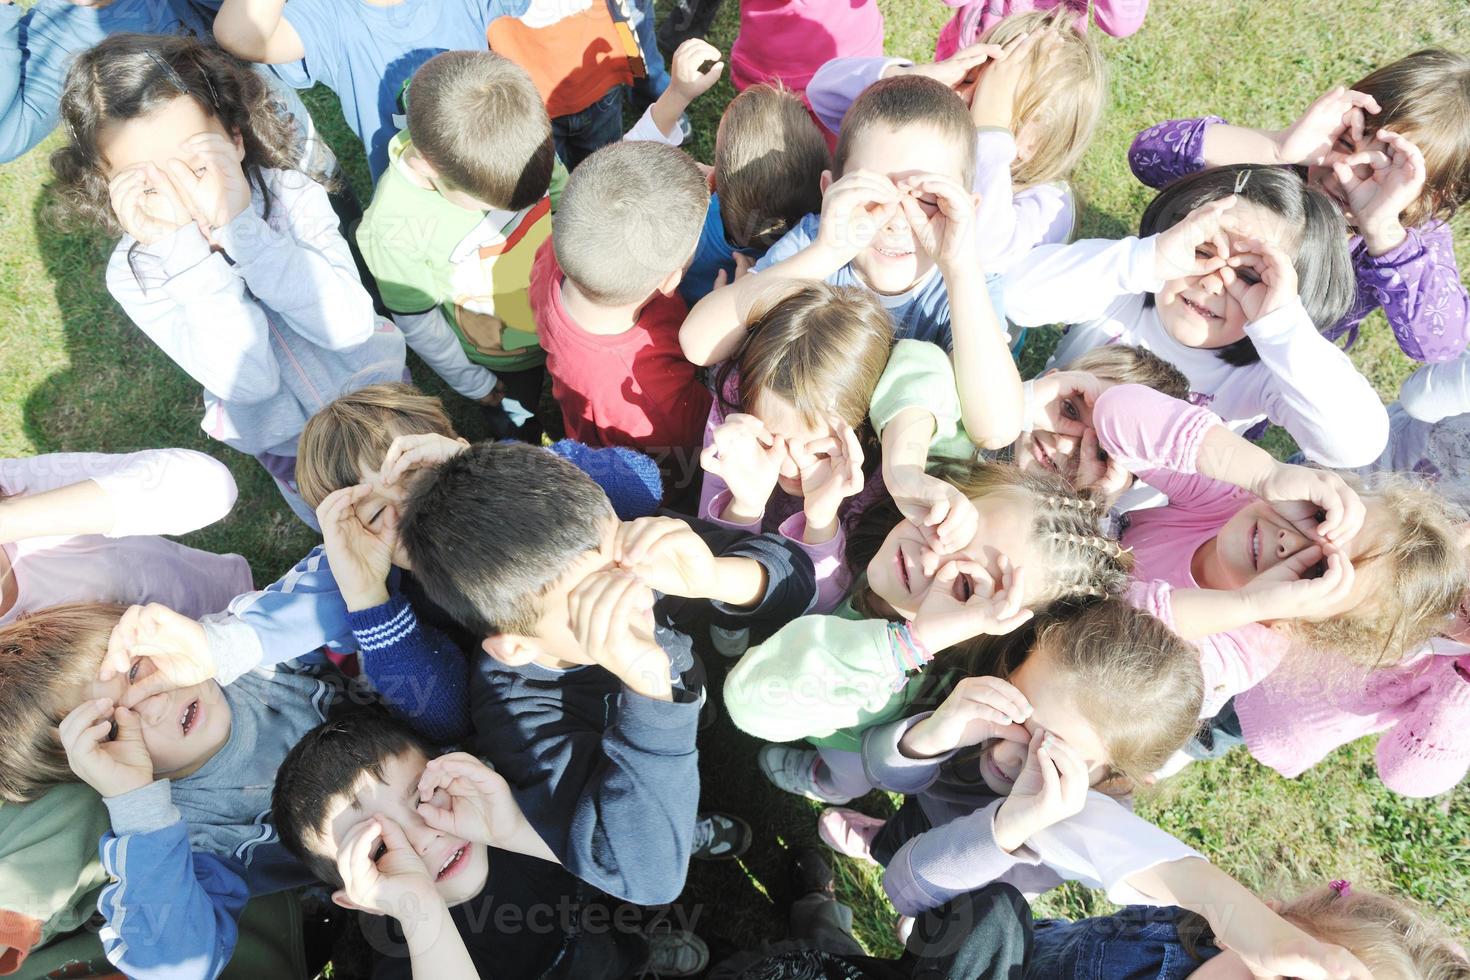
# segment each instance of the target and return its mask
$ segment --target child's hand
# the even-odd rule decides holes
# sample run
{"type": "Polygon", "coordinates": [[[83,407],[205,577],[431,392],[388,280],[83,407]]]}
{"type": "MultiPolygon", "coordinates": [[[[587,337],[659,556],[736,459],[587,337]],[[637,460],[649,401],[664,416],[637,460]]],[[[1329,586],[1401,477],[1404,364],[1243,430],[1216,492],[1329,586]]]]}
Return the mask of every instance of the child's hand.
{"type": "Polygon", "coordinates": [[[1258,622],[1293,619],[1320,621],[1350,610],[1353,605],[1351,592],[1355,583],[1355,569],[1345,554],[1319,545],[1311,545],[1258,576],[1242,589],[1258,622]],[[1322,573],[1313,577],[1319,569],[1322,573]]]}
{"type": "Polygon", "coordinates": [[[1100,447],[1095,430],[1088,428],[1081,437],[1077,455],[1078,465],[1076,474],[1073,480],[1075,489],[1088,491],[1091,499],[1101,507],[1109,508],[1129,485],[1132,475],[1100,447]]]}
{"type": "Polygon", "coordinates": [[[906,66],[900,65],[890,65],[885,71],[883,77],[891,77],[904,74],[917,75],[932,78],[961,95],[968,102],[978,74],[977,69],[988,61],[1001,56],[1005,50],[1000,44],[976,43],[960,49],[943,61],[906,66]]]}
{"type": "Polygon", "coordinates": [[[1255,322],[1287,305],[1297,298],[1298,277],[1291,261],[1275,244],[1252,238],[1236,240],[1226,268],[1220,271],[1220,278],[1226,289],[1242,308],[1248,322],[1255,322]]]}
{"type": "Polygon", "coordinates": [[[378,815],[358,823],[349,830],[342,843],[337,856],[337,868],[344,887],[333,894],[333,900],[342,906],[411,921],[426,905],[441,901],[423,862],[398,824],[384,816],[378,815]]]}
{"type": "Polygon", "coordinates": [[[900,747],[904,754],[914,758],[930,758],[996,738],[1026,743],[1030,737],[1022,724],[1031,716],[1033,708],[1021,692],[1005,680],[988,676],[973,676],[961,679],[933,714],[917,723],[902,737],[900,747]]]}
{"type": "Polygon", "coordinates": [[[715,85],[721,76],[724,66],[720,52],[705,40],[697,38],[689,38],[679,45],[674,53],[669,66],[670,84],[686,104],[691,103],[715,85]]]}
{"type": "Polygon", "coordinates": [[[735,523],[750,524],[760,519],[777,484],[782,460],[787,452],[785,439],[768,431],[759,418],[746,414],[731,414],[713,431],[710,444],[702,450],[700,461],[704,471],[723,479],[731,495],[731,502],[721,517],[735,523]]]}
{"type": "Polygon", "coordinates": [[[1036,834],[1079,813],[1084,808],[1091,781],[1088,766],[1075,751],[1051,733],[1038,728],[1031,736],[1025,766],[996,814],[994,830],[997,842],[1007,851],[1015,850],[1036,834]]]}
{"type": "Polygon", "coordinates": [[[140,720],[135,712],[106,698],[84,702],[66,715],[59,725],[60,741],[65,750],[69,766],[76,775],[105,798],[116,797],[148,785],[154,779],[152,759],[142,737],[140,720]]]}
{"type": "Polygon", "coordinates": [[[1299,515],[1286,513],[1286,508],[1278,506],[1278,510],[1310,537],[1342,547],[1361,530],[1366,517],[1366,508],[1358,494],[1341,476],[1329,470],[1277,462],[1262,481],[1248,489],[1262,499],[1279,504],[1306,502],[1312,505],[1299,515]]]}
{"type": "Polygon", "coordinates": [[[998,585],[980,563],[957,559],[942,564],[936,572],[913,620],[912,629],[915,636],[929,651],[936,653],[979,635],[1006,635],[1031,618],[1031,610],[1022,608],[1025,590],[1022,570],[1012,568],[1008,558],[1001,554],[999,561],[1002,577],[998,585]]]}
{"type": "Polygon", "coordinates": [[[881,230],[901,207],[901,192],[887,176],[857,169],[845,175],[829,186],[824,196],[819,223],[817,243],[843,265],[871,245],[881,230]]]}
{"type": "Polygon", "coordinates": [[[715,557],[703,539],[683,520],[670,517],[646,517],[620,525],[614,539],[613,558],[618,565],[634,574],[649,587],[664,594],[696,598],[708,598],[717,575],[715,557]]]}
{"type": "Polygon", "coordinates": [[[119,171],[109,183],[110,202],[119,223],[128,234],[145,246],[150,246],[172,235],[180,228],[192,221],[191,213],[181,194],[167,175],[152,164],[142,164],[119,171]]]}
{"type": "Polygon", "coordinates": [[[325,551],[335,580],[348,610],[355,612],[379,606],[388,601],[387,580],[397,542],[397,509],[391,504],[385,505],[371,527],[363,521],[357,510],[358,506],[373,490],[368,484],[360,484],[339,489],[328,495],[317,508],[316,514],[323,533],[325,551]]]}
{"type": "Polygon", "coordinates": [[[1221,223],[1222,215],[1233,207],[1238,198],[1231,196],[1200,206],[1175,225],[1158,234],[1155,241],[1155,275],[1158,280],[1166,281],[1187,276],[1204,276],[1226,266],[1229,255],[1229,241],[1221,223]]]}
{"type": "Polygon", "coordinates": [[[1285,165],[1321,165],[1327,162],[1337,143],[1345,134],[1355,143],[1362,139],[1365,113],[1379,113],[1379,105],[1372,96],[1338,86],[1318,97],[1299,119],[1276,135],[1278,163],[1285,165]]]}
{"type": "Polygon", "coordinates": [[[841,420],[836,418],[829,420],[832,435],[805,445],[799,460],[799,477],[801,482],[806,532],[804,539],[809,545],[830,541],[835,534],[838,510],[844,501],[862,492],[865,484],[863,469],[864,453],[855,431],[841,420]]]}
{"type": "Polygon", "coordinates": [[[1053,30],[1038,30],[1023,34],[1010,40],[1003,48],[1000,56],[992,59],[980,69],[970,101],[971,117],[977,127],[991,127],[1012,130],[1017,90],[1026,73],[1031,52],[1044,39],[1048,48],[1054,47],[1059,36],[1053,30]]]}
{"type": "Polygon", "coordinates": [[[925,473],[917,467],[896,467],[887,481],[887,489],[902,514],[919,528],[931,548],[939,554],[952,554],[971,540],[978,529],[978,515],[972,503],[957,488],[925,473]]]}
{"type": "Polygon", "coordinates": [[[469,447],[469,441],[462,438],[453,439],[437,434],[427,433],[396,437],[390,445],[380,466],[379,477],[384,486],[393,486],[398,484],[405,474],[419,468],[439,465],[459,454],[469,447]]]}
{"type": "Polygon", "coordinates": [[[184,159],[170,159],[167,163],[168,172],[195,218],[209,229],[218,229],[228,224],[252,204],[250,187],[242,169],[236,145],[228,138],[216,133],[200,133],[185,141],[181,148],[186,152],[184,159]]]}
{"type": "Polygon", "coordinates": [[[901,182],[899,203],[907,219],[917,246],[934,259],[944,275],[976,275],[980,273],[975,238],[975,212],[978,205],[978,197],[968,192],[951,178],[936,174],[927,174],[906,178],[901,182]]]}
{"type": "Polygon", "coordinates": [[[1089,372],[1081,371],[1052,371],[1032,380],[1031,417],[1026,420],[1026,428],[1080,437],[1089,431],[1094,403],[1111,384],[1089,372]]]}
{"type": "Polygon", "coordinates": [[[505,779],[492,768],[476,757],[465,752],[454,752],[429,760],[418,783],[419,803],[417,809],[428,826],[471,842],[500,846],[521,829],[526,820],[505,779]]]}
{"type": "Polygon", "coordinates": [[[1377,135],[1386,145],[1386,152],[1371,151],[1332,162],[1333,171],[1347,198],[1348,219],[1362,235],[1372,254],[1379,255],[1400,244],[1406,236],[1400,218],[1405,209],[1421,196],[1426,178],[1426,166],[1422,152],[1416,145],[1401,135],[1382,128],[1377,135]]]}
{"type": "Polygon", "coordinates": [[[121,703],[130,709],[155,694],[192,686],[216,677],[217,667],[204,630],[200,623],[157,602],[145,606],[135,605],[128,608],[112,631],[99,673],[99,680],[107,681],[118,675],[129,675],[129,685],[121,703]],[[135,671],[135,662],[146,658],[152,669],[146,673],[135,671]]]}
{"type": "Polygon", "coordinates": [[[1228,936],[1216,935],[1218,945],[1235,951],[1253,976],[1262,978],[1291,977],[1300,980],[1372,980],[1372,974],[1345,948],[1319,941],[1277,915],[1273,915],[1275,922],[1262,920],[1259,926],[1231,929],[1228,936]]]}
{"type": "Polygon", "coordinates": [[[568,596],[569,626],[585,654],[617,677],[631,690],[653,700],[672,700],[669,656],[654,642],[652,619],[653,596],[648,586],[627,569],[611,568],[588,575],[568,596]]]}

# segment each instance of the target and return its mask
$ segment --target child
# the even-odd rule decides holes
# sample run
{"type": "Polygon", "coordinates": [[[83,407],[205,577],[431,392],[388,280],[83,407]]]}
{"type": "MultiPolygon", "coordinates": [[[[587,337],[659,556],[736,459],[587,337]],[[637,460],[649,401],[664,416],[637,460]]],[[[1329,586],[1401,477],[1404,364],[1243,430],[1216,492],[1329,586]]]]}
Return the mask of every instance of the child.
{"type": "Polygon", "coordinates": [[[934,78],[958,92],[967,103],[977,129],[974,191],[979,197],[976,225],[980,232],[980,257],[987,270],[1002,273],[1038,244],[1055,244],[1069,241],[1076,222],[1077,202],[1068,181],[1102,116],[1107,83],[1105,63],[1093,37],[1044,12],[1012,15],[989,30],[981,44],[934,64],[918,65],[900,58],[844,59],[827,63],[813,79],[808,91],[816,116],[835,131],[858,94],[879,78],[916,73],[934,78]]]}
{"type": "Polygon", "coordinates": [[[691,307],[721,283],[733,281],[739,267],[758,259],[808,214],[820,211],[822,174],[831,167],[827,143],[797,96],[782,87],[763,84],[746,88],[725,108],[716,131],[710,202],[695,255],[679,286],[680,295],[691,307]]]}
{"type": "Polygon", "coordinates": [[[726,678],[725,703],[733,721],[746,732],[777,742],[808,738],[818,750],[769,745],[760,750],[761,771],[782,790],[829,802],[844,802],[870,789],[856,758],[858,730],[902,715],[932,687],[932,678],[920,670],[938,654],[981,633],[1005,634],[1026,621],[1031,612],[1060,599],[1121,593],[1130,561],[1116,544],[1100,535],[1096,507],[1071,492],[1056,478],[995,464],[950,462],[933,468],[931,477],[971,504],[976,516],[955,546],[939,548],[918,521],[903,518],[896,505],[876,505],[865,511],[849,539],[846,560],[851,571],[865,570],[847,600],[832,616],[802,616],[764,643],[751,648],[726,678]],[[812,697],[814,682],[823,694],[812,697]]]}
{"type": "Polygon", "coordinates": [[[1353,306],[1325,332],[1330,340],[1346,335],[1349,348],[1368,313],[1382,306],[1399,347],[1413,360],[1434,362],[1456,358],[1470,339],[1470,296],[1461,282],[1447,219],[1470,198],[1470,57],[1440,49],[1425,49],[1371,72],[1348,90],[1336,87],[1317,99],[1296,122],[1279,132],[1232,127],[1217,116],[1163,122],[1138,134],[1129,151],[1130,166],[1141,181],[1155,187],[1208,166],[1239,163],[1303,166],[1309,184],[1324,191],[1343,209],[1354,235],[1350,247],[1357,287],[1353,306]]]}
{"type": "Polygon", "coordinates": [[[1233,434],[1212,414],[1135,385],[1112,388],[1098,398],[1092,416],[1100,445],[1122,466],[1168,496],[1169,506],[1134,512],[1121,540],[1136,555],[1136,578],[1148,586],[1146,606],[1200,645],[1206,677],[1205,717],[1213,717],[1228,697],[1250,688],[1277,667],[1292,641],[1370,664],[1392,663],[1436,632],[1470,587],[1457,532],[1442,502],[1426,491],[1391,482],[1360,498],[1337,474],[1281,463],[1233,434]]]}
{"type": "Polygon", "coordinates": [[[880,56],[883,51],[884,19],[877,4],[868,0],[842,0],[836,3],[790,3],[785,0],[747,0],[740,5],[740,25],[731,54],[731,81],[737,92],[761,83],[778,83],[798,95],[803,92],[815,71],[831,58],[880,56]]]}
{"type": "Polygon", "coordinates": [[[719,814],[696,821],[698,774],[695,740],[703,681],[689,635],[715,626],[768,630],[807,609],[814,594],[811,564],[803,552],[781,541],[658,517],[619,525],[599,487],[573,466],[530,447],[506,443],[475,446],[425,472],[411,488],[397,532],[427,596],[481,641],[482,652],[472,672],[473,745],[511,784],[530,822],[569,871],[614,896],[645,905],[673,901],[682,888],[689,856],[734,857],[749,842],[748,826],[719,814]]]}
{"type": "Polygon", "coordinates": [[[1148,0],[944,0],[947,6],[960,8],[940,32],[935,46],[935,61],[951,59],[961,50],[981,41],[993,40],[984,36],[1006,20],[1023,16],[1026,12],[1056,10],[1059,21],[1070,21],[1073,30],[1085,34],[1091,19],[1095,17],[1099,28],[1113,37],[1128,37],[1139,29],[1147,11],[1148,0]]]}
{"type": "Polygon", "coordinates": [[[472,976],[614,978],[646,976],[690,976],[699,972],[679,963],[693,950],[707,951],[693,933],[628,931],[624,907],[608,908],[597,895],[560,867],[526,819],[504,778],[465,752],[441,755],[411,730],[373,711],[345,712],[306,734],[283,761],[276,779],[272,811],[284,846],[335,891],[333,901],[345,907],[394,916],[401,934],[387,937],[408,946],[408,956],[378,956],[373,974],[375,978],[472,976]],[[617,929],[576,927],[599,913],[616,915],[617,929]]]}
{"type": "Polygon", "coordinates": [[[205,388],[205,432],[255,457],[270,471],[288,504],[308,525],[315,519],[294,488],[296,439],[309,415],[345,390],[378,380],[402,379],[405,355],[402,334],[375,315],[321,186],[289,167],[290,128],[274,110],[262,79],[232,57],[188,38],[114,35],[77,59],[70,71],[61,110],[72,140],[51,158],[63,199],[75,214],[123,235],[108,264],[108,289],[136,324],[205,388]]]}
{"type": "Polygon", "coordinates": [[[1286,428],[1309,458],[1328,466],[1358,466],[1377,458],[1387,439],[1387,416],[1374,390],[1340,350],[1320,336],[1316,328],[1336,322],[1349,301],[1348,261],[1341,217],[1325,195],[1305,187],[1291,172],[1270,168],[1220,167],[1177,181],[1155,198],[1143,215],[1139,238],[1038,247],[1009,272],[1005,285],[1007,312],[1014,322],[1028,327],[1059,321],[1071,325],[1052,358],[1060,364],[1103,344],[1124,342],[1150,349],[1180,369],[1191,380],[1191,401],[1208,407],[1240,432],[1265,418],[1286,428]]]}
{"type": "MultiPolygon", "coordinates": [[[[760,301],[770,279],[822,279],[833,285],[866,287],[876,293],[894,320],[896,337],[929,340],[951,351],[951,291],[957,287],[979,293],[979,261],[961,228],[973,239],[975,199],[966,189],[974,182],[975,128],[962,102],[941,83],[929,78],[906,76],[881,80],[864,91],[847,114],[835,153],[833,174],[823,178],[822,216],[807,216],[756,263],[756,272],[706,296],[690,313],[679,333],[684,354],[696,364],[713,364],[728,358],[738,345],[751,307],[760,301]]],[[[981,354],[1006,345],[1003,330],[975,340],[981,354]]],[[[991,371],[1000,369],[988,355],[979,358],[991,371]]],[[[971,310],[988,301],[982,294],[977,303],[964,302],[971,310]]]]}
{"type": "Polygon", "coordinates": [[[757,310],[739,350],[715,375],[716,398],[706,425],[699,517],[748,532],[773,531],[800,545],[812,559],[818,579],[814,613],[830,612],[846,593],[851,580],[841,559],[848,525],[884,491],[876,478],[876,443],[866,423],[871,397],[887,362],[892,341],[892,323],[874,295],[863,290],[813,282],[797,288],[766,310],[757,310]]]}
{"type": "Polygon", "coordinates": [[[253,588],[250,567],[240,555],[214,555],[156,536],[184,534],[223,519],[233,506],[238,491],[227,467],[204,454],[185,450],[152,450],[129,454],[63,453],[0,461],[0,625],[47,606],[80,601],[123,603],[161,602],[193,616],[219,611],[236,595],[253,588]]]}
{"type": "Polygon", "coordinates": [[[693,254],[708,203],[709,192],[693,160],[672,147],[645,142],[628,142],[605,147],[587,159],[569,180],[560,205],[555,235],[541,246],[531,271],[531,304],[556,399],[561,407],[568,436],[591,446],[627,445],[653,456],[663,469],[669,497],[688,490],[681,468],[693,461],[710,405],[710,394],[679,350],[678,329],[687,309],[674,292],[693,254]]]}

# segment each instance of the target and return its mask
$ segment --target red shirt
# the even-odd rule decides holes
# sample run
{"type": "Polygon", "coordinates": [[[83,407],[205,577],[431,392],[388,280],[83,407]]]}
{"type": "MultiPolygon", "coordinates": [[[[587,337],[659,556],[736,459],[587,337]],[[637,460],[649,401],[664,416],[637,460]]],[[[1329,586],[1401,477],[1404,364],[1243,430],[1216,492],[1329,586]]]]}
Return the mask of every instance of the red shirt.
{"type": "Polygon", "coordinates": [[[551,239],[540,247],[531,271],[530,300],[554,395],[563,413],[567,436],[591,446],[629,446],[651,455],[668,471],[691,465],[697,471],[705,423],[711,407],[711,393],[698,379],[696,367],[683,356],[677,334],[688,310],[680,296],[656,294],[642,309],[633,328],[614,336],[588,333],[568,316],[560,295],[565,277],[555,258],[551,239]]]}

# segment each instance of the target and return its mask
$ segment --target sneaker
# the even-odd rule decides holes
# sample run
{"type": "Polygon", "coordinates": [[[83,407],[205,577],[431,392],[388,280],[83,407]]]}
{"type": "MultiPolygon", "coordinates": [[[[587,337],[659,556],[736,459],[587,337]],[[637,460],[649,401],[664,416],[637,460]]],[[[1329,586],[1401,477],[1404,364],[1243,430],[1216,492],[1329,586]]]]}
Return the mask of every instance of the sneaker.
{"type": "Polygon", "coordinates": [[[704,972],[710,965],[710,952],[705,942],[693,932],[673,929],[664,921],[645,934],[649,949],[648,959],[640,976],[655,978],[694,977],[704,972]]]}
{"type": "Polygon", "coordinates": [[[710,633],[711,642],[714,649],[723,656],[732,659],[742,657],[749,647],[750,639],[749,629],[730,630],[716,626],[711,626],[710,633]]]}
{"type": "Polygon", "coordinates": [[[741,856],[748,850],[753,838],[752,828],[743,820],[727,814],[711,812],[700,814],[696,824],[691,857],[700,860],[730,860],[741,856]]]}
{"type": "Polygon", "coordinates": [[[816,781],[816,768],[820,758],[816,750],[798,748],[786,745],[768,744],[759,749],[758,762],[761,771],[770,782],[784,791],[816,801],[834,804],[844,804],[851,801],[851,797],[843,797],[826,794],[818,789],[816,781]]]}
{"type": "Polygon", "coordinates": [[[835,899],[835,874],[819,848],[807,846],[794,851],[790,873],[792,894],[798,898],[813,894],[820,894],[835,899]]]}
{"type": "Polygon", "coordinates": [[[835,807],[824,809],[818,816],[818,837],[835,851],[846,856],[877,864],[871,853],[872,842],[887,822],[847,808],[835,807]]]}

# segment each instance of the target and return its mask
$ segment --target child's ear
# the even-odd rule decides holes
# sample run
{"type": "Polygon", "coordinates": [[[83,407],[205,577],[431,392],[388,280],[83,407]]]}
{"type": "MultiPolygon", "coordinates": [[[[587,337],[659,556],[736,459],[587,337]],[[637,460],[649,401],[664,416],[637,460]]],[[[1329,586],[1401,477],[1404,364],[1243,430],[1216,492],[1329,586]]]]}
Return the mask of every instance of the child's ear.
{"type": "Polygon", "coordinates": [[[1023,163],[1029,160],[1034,153],[1040,136],[1040,132],[1035,120],[1031,120],[1016,128],[1014,139],[1017,147],[1016,158],[1017,162],[1023,163]]]}
{"type": "Polygon", "coordinates": [[[819,186],[822,194],[825,194],[833,182],[832,172],[829,170],[824,170],[821,175],[819,181],[819,186]]]}
{"type": "Polygon", "coordinates": [[[242,163],[245,155],[245,150],[243,136],[238,126],[232,133],[232,140],[235,150],[235,158],[238,163],[242,163]]]}
{"type": "Polygon", "coordinates": [[[374,915],[381,914],[374,910],[366,908],[351,901],[347,896],[345,890],[339,889],[332,893],[331,898],[332,902],[340,907],[345,909],[363,912],[374,915]]]}
{"type": "Polygon", "coordinates": [[[522,666],[531,662],[542,652],[533,638],[512,634],[502,633],[482,639],[482,648],[487,655],[501,663],[510,666],[522,666]]]}
{"type": "Polygon", "coordinates": [[[672,270],[657,287],[657,291],[664,296],[671,296],[677,289],[683,278],[685,269],[672,270]]]}

